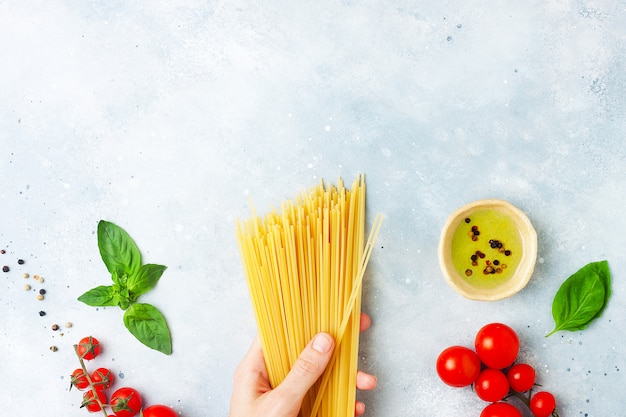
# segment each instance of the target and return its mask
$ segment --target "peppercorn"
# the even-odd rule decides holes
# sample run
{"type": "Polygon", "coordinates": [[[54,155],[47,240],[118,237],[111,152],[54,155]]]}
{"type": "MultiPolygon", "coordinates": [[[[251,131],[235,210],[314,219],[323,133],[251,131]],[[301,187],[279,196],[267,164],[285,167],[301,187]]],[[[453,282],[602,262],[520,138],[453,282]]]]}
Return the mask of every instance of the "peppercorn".
{"type": "Polygon", "coordinates": [[[8,265],[4,265],[2,269],[3,272],[9,272],[10,269],[8,265]]]}
{"type": "Polygon", "coordinates": [[[0,250],[0,254],[5,254],[6,252],[6,250],[2,249],[0,250]]]}
{"type": "Polygon", "coordinates": [[[504,256],[509,256],[511,255],[511,251],[509,250],[505,250],[504,254],[506,255],[504,256]]]}
{"type": "Polygon", "coordinates": [[[497,266],[498,264],[499,266],[500,262],[499,260],[495,260],[494,259],[493,264],[497,266]]]}
{"type": "Polygon", "coordinates": [[[57,347],[53,345],[53,346],[50,347],[50,350],[53,352],[57,352],[58,350],[58,348],[57,347]]]}
{"type": "Polygon", "coordinates": [[[26,262],[22,259],[18,259],[18,261],[17,261],[19,265],[22,265],[26,262]]]}
{"type": "Polygon", "coordinates": [[[46,315],[46,312],[44,311],[39,311],[39,315],[42,317],[46,315]]]}
{"type": "Polygon", "coordinates": [[[469,218],[465,218],[465,223],[470,223],[471,221],[471,219],[469,218]]]}
{"type": "Polygon", "coordinates": [[[40,289],[39,292],[39,294],[44,295],[46,294],[46,290],[44,289],[40,289]]]}
{"type": "Polygon", "coordinates": [[[59,329],[59,326],[57,324],[53,324],[51,327],[52,330],[55,331],[59,329]]]}
{"type": "Polygon", "coordinates": [[[44,300],[44,295],[40,294],[37,296],[38,301],[39,300],[40,301],[44,300]]]}
{"type": "Polygon", "coordinates": [[[473,272],[471,269],[466,269],[465,274],[467,276],[471,276],[473,272]]]}

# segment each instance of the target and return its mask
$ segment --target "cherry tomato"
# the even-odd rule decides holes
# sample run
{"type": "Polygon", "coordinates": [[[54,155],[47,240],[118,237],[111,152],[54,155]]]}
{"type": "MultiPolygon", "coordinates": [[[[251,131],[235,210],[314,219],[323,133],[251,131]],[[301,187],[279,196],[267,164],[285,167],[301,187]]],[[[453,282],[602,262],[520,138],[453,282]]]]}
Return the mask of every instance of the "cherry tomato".
{"type": "Polygon", "coordinates": [[[77,352],[80,358],[87,360],[91,360],[95,358],[101,351],[101,347],[99,342],[95,337],[89,336],[80,340],[77,346],[77,352]]]}
{"type": "Polygon", "coordinates": [[[478,397],[487,402],[496,402],[501,400],[509,393],[509,383],[506,376],[502,371],[488,368],[480,373],[474,384],[475,391],[478,397]]]}
{"type": "Polygon", "coordinates": [[[110,388],[113,383],[115,378],[113,374],[109,369],[105,368],[99,368],[91,374],[91,379],[94,385],[97,390],[102,390],[110,388]]]}
{"type": "Polygon", "coordinates": [[[124,387],[117,390],[112,394],[110,402],[111,408],[117,417],[131,417],[136,415],[140,411],[142,404],[142,400],[140,394],[134,388],[124,387]]]}
{"type": "Polygon", "coordinates": [[[508,403],[502,402],[497,402],[489,405],[481,412],[480,417],[522,417],[521,412],[517,408],[512,405],[508,403]]]}
{"type": "Polygon", "coordinates": [[[517,357],[520,345],[518,336],[512,328],[504,324],[498,323],[492,323],[486,325],[478,331],[475,340],[475,344],[476,352],[483,364],[490,368],[497,369],[502,369],[512,365],[517,357]]]}
{"type": "Polygon", "coordinates": [[[475,352],[468,348],[460,346],[451,346],[442,351],[437,360],[436,368],[438,374],[442,381],[448,385],[455,387],[462,387],[467,386],[473,383],[479,375],[481,367],[480,361],[475,352]]]}
{"type": "Polygon", "coordinates": [[[144,409],[142,416],[145,417],[178,417],[177,413],[172,409],[164,405],[153,405],[144,409]]]}
{"type": "Polygon", "coordinates": [[[530,365],[522,363],[512,366],[507,373],[507,377],[511,388],[515,391],[521,393],[525,392],[529,390],[534,386],[536,375],[534,368],[530,365]]]}
{"type": "Polygon", "coordinates": [[[541,391],[533,395],[530,401],[530,408],[535,417],[547,417],[551,416],[554,411],[556,407],[556,401],[554,397],[551,393],[545,391],[541,391]]]}
{"type": "Polygon", "coordinates": [[[101,404],[106,404],[107,400],[104,391],[97,391],[97,398],[100,402],[97,401],[95,396],[93,390],[90,389],[83,394],[83,399],[81,407],[86,407],[89,412],[97,412],[102,409],[101,404]]]}
{"type": "Polygon", "coordinates": [[[89,383],[83,369],[79,368],[75,369],[71,375],[71,383],[70,390],[72,386],[75,387],[80,390],[85,390],[88,386],[89,388],[89,383]]]}

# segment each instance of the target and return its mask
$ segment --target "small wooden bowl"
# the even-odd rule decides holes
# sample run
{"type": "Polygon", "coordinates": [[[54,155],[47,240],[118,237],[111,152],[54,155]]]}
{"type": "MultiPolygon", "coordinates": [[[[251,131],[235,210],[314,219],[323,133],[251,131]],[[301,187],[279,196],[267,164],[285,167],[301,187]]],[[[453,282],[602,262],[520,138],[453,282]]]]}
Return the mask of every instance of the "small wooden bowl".
{"type": "Polygon", "coordinates": [[[460,294],[469,299],[487,301],[493,301],[512,296],[524,288],[532,276],[537,256],[537,235],[530,221],[522,211],[506,201],[497,199],[488,199],[471,202],[458,209],[451,214],[442,230],[438,250],[440,267],[448,284],[460,294]],[[487,287],[469,282],[467,277],[459,273],[453,262],[452,240],[456,230],[465,220],[470,218],[472,214],[484,210],[492,210],[509,218],[519,234],[521,245],[521,255],[515,271],[509,279],[492,287],[487,287]]]}

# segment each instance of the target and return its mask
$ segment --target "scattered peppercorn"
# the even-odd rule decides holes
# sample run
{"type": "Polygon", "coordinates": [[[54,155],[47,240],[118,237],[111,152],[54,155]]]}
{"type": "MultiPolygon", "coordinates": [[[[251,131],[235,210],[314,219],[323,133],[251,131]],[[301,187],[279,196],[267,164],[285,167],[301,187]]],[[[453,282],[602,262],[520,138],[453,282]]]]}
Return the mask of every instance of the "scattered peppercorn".
{"type": "Polygon", "coordinates": [[[38,301],[39,300],[40,301],[44,300],[44,295],[40,294],[37,296],[38,301]]]}
{"type": "Polygon", "coordinates": [[[469,218],[465,218],[465,223],[470,223],[471,221],[471,219],[469,218]]]}
{"type": "Polygon", "coordinates": [[[24,273],[23,276],[24,279],[29,278],[29,274],[28,273],[24,273]]]}
{"type": "Polygon", "coordinates": [[[59,329],[59,326],[57,324],[53,324],[51,327],[52,330],[55,331],[59,329]]]}
{"type": "Polygon", "coordinates": [[[44,289],[40,289],[39,292],[39,294],[44,295],[46,294],[46,290],[44,289]]]}
{"type": "Polygon", "coordinates": [[[18,261],[17,261],[19,265],[22,265],[26,262],[22,259],[18,259],[18,261]]]}
{"type": "Polygon", "coordinates": [[[42,317],[46,315],[46,312],[44,311],[39,311],[39,315],[42,317]]]}
{"type": "Polygon", "coordinates": [[[467,276],[471,276],[473,272],[471,269],[466,269],[465,274],[467,276]]]}
{"type": "Polygon", "coordinates": [[[26,284],[24,287],[25,290],[28,291],[32,288],[31,287],[29,284],[26,284]]]}
{"type": "Polygon", "coordinates": [[[53,352],[57,352],[58,350],[58,348],[57,347],[53,345],[53,346],[50,347],[50,350],[53,352]]]}
{"type": "Polygon", "coordinates": [[[504,254],[506,255],[504,256],[509,256],[511,255],[511,251],[509,250],[505,250],[504,254]]]}
{"type": "Polygon", "coordinates": [[[2,249],[0,250],[0,254],[5,254],[6,252],[6,250],[2,249]]]}
{"type": "Polygon", "coordinates": [[[4,265],[2,269],[3,272],[9,272],[10,269],[8,265],[4,265]]]}
{"type": "Polygon", "coordinates": [[[72,327],[72,323],[71,322],[67,322],[66,324],[65,322],[65,326],[66,328],[70,328],[72,327]]]}

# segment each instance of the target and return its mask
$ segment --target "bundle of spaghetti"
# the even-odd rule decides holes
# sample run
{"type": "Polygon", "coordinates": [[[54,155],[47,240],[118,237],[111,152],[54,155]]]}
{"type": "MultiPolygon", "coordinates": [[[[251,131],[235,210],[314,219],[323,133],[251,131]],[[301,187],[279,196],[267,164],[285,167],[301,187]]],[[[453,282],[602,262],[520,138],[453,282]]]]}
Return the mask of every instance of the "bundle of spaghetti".
{"type": "Polygon", "coordinates": [[[335,338],[336,346],[332,359],[323,376],[307,393],[300,412],[300,417],[353,417],[355,404],[362,284],[363,278],[382,220],[382,215],[376,215],[367,241],[365,241],[365,178],[361,174],[347,190],[340,178],[336,187],[321,182],[294,199],[281,203],[280,212],[275,209],[261,219],[254,211],[252,217],[237,224],[236,233],[245,274],[271,385],[275,387],[283,380],[310,339],[319,332],[327,332],[335,338]]]}

